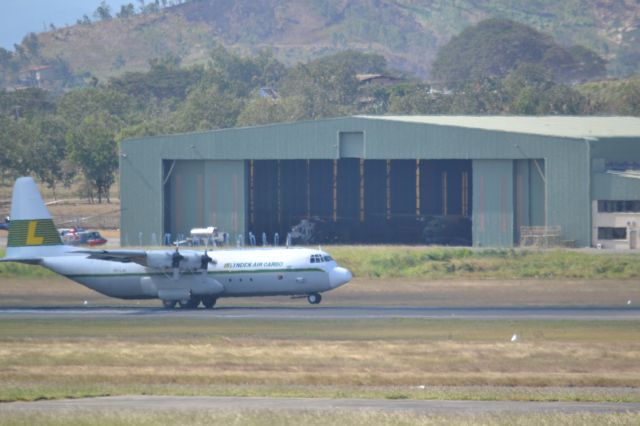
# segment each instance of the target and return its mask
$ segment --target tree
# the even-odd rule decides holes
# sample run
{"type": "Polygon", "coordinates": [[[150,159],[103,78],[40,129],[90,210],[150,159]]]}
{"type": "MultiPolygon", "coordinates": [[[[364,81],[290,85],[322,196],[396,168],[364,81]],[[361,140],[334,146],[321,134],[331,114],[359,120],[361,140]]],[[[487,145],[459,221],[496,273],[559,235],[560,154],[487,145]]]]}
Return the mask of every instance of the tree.
{"type": "Polygon", "coordinates": [[[452,94],[450,114],[499,114],[504,112],[505,98],[502,87],[502,81],[498,78],[492,77],[488,77],[481,80],[472,81],[465,84],[457,91],[452,94]]]}
{"type": "Polygon", "coordinates": [[[503,85],[504,89],[509,96],[514,97],[523,87],[531,87],[539,92],[543,92],[554,86],[553,75],[549,70],[539,65],[529,64],[519,64],[514,70],[509,73],[503,81],[503,85]]]}
{"type": "Polygon", "coordinates": [[[312,119],[345,115],[355,112],[358,95],[359,84],[356,78],[357,73],[380,73],[384,72],[386,65],[384,58],[378,55],[363,54],[359,52],[347,51],[317,59],[306,64],[299,64],[289,70],[281,85],[280,92],[290,103],[297,105],[292,109],[302,115],[296,119],[312,119]]]}
{"type": "Polygon", "coordinates": [[[0,68],[3,68],[8,66],[13,58],[13,54],[8,50],[1,47],[0,48],[0,68]]]}
{"type": "Polygon", "coordinates": [[[566,80],[578,78],[591,78],[599,76],[603,71],[604,61],[593,52],[581,46],[567,49],[555,42],[552,37],[523,24],[508,20],[494,18],[483,21],[476,25],[468,28],[441,47],[433,64],[432,71],[434,77],[443,81],[451,87],[461,86],[469,82],[489,78],[503,78],[521,63],[540,64],[551,71],[557,80],[566,80]]]}
{"type": "Polygon", "coordinates": [[[128,18],[135,15],[135,8],[133,4],[129,3],[125,5],[121,5],[120,12],[116,14],[118,18],[128,18]]]}
{"type": "Polygon", "coordinates": [[[635,116],[640,116],[640,77],[636,76],[625,80],[613,80],[587,84],[580,87],[579,90],[589,98],[598,102],[601,106],[602,112],[609,114],[613,114],[635,116]]]}
{"type": "MultiPolygon", "coordinates": [[[[283,84],[283,93],[302,95],[303,97],[314,96],[320,103],[325,102],[335,105],[353,105],[357,97],[359,84],[355,77],[359,73],[384,73],[386,65],[384,58],[378,55],[365,54],[353,51],[347,51],[317,59],[306,64],[299,64],[290,70],[283,84]]],[[[316,114],[308,118],[316,118],[316,114]]],[[[320,105],[320,110],[326,109],[320,105]]]]}
{"type": "Polygon", "coordinates": [[[149,72],[128,72],[117,78],[112,78],[109,82],[108,87],[113,90],[136,98],[146,103],[153,99],[158,100],[167,99],[184,100],[190,88],[201,80],[203,73],[202,67],[181,68],[179,57],[170,56],[163,58],[149,60],[150,68],[149,72]]]}
{"type": "Polygon", "coordinates": [[[275,100],[265,98],[255,98],[247,103],[239,115],[235,126],[243,127],[261,125],[280,122],[294,121],[296,117],[295,103],[291,98],[275,100]]]}
{"type": "Polygon", "coordinates": [[[394,88],[391,92],[389,102],[389,112],[396,114],[446,114],[451,112],[453,98],[449,95],[436,91],[430,91],[429,87],[422,84],[404,84],[394,88]]]}
{"type": "Polygon", "coordinates": [[[153,13],[159,11],[160,7],[160,3],[159,0],[154,0],[151,2],[145,5],[145,4],[144,0],[139,0],[141,13],[153,13]]]}
{"type": "Polygon", "coordinates": [[[580,45],[576,45],[569,48],[568,51],[572,57],[575,67],[570,76],[575,79],[594,79],[601,78],[606,76],[606,60],[605,60],[592,50],[580,45]]]}
{"type": "Polygon", "coordinates": [[[22,41],[22,47],[23,45],[27,54],[34,58],[39,56],[40,45],[38,37],[35,33],[31,32],[24,37],[22,41]]]}
{"type": "Polygon", "coordinates": [[[234,127],[238,116],[243,106],[243,100],[239,98],[233,93],[221,91],[219,87],[215,85],[211,86],[200,85],[191,90],[183,105],[181,105],[174,118],[174,125],[180,131],[184,132],[234,127]]]}
{"type": "Polygon", "coordinates": [[[48,92],[42,89],[36,88],[31,88],[23,90],[10,92],[0,91],[0,115],[7,115],[14,118],[29,117],[40,114],[53,111],[55,107],[54,101],[48,92]]]}
{"type": "Polygon", "coordinates": [[[89,115],[104,112],[112,116],[117,117],[124,123],[134,115],[135,107],[135,102],[132,97],[117,91],[105,88],[87,88],[77,89],[69,92],[60,98],[57,104],[57,113],[68,123],[77,123],[89,115]]]}
{"type": "Polygon", "coordinates": [[[74,174],[63,166],[66,155],[66,125],[61,118],[52,115],[37,117],[32,124],[35,130],[34,137],[28,144],[27,154],[31,160],[30,169],[42,182],[46,183],[48,187],[53,189],[55,198],[55,190],[57,183],[61,182],[68,186],[74,174]]]}
{"type": "Polygon", "coordinates": [[[205,75],[203,77],[203,83],[207,85],[217,85],[220,91],[231,92],[238,96],[245,97],[258,87],[277,84],[286,72],[284,65],[275,59],[271,51],[263,50],[255,58],[238,56],[228,51],[223,47],[219,46],[210,51],[210,58],[205,75]]]}
{"type": "Polygon", "coordinates": [[[505,78],[502,85],[506,98],[506,112],[514,114],[539,115],[544,114],[578,114],[588,112],[588,101],[576,91],[568,87],[553,81],[552,74],[546,69],[538,65],[528,64],[521,64],[505,78]]]}
{"type": "Polygon", "coordinates": [[[93,15],[96,18],[101,20],[102,21],[107,21],[112,19],[110,7],[107,3],[103,0],[100,4],[95,11],[93,15]]]}
{"type": "Polygon", "coordinates": [[[0,165],[3,174],[12,177],[28,174],[31,170],[31,158],[26,153],[27,147],[36,136],[34,129],[25,118],[16,119],[6,116],[0,115],[0,152],[3,152],[0,156],[0,165]]]}
{"type": "Polygon", "coordinates": [[[88,182],[95,188],[99,204],[104,197],[109,203],[109,190],[115,179],[115,175],[118,165],[117,144],[115,140],[115,136],[121,126],[117,118],[105,112],[91,114],[84,118],[79,126],[70,130],[66,136],[67,148],[70,158],[80,169],[88,182]]]}

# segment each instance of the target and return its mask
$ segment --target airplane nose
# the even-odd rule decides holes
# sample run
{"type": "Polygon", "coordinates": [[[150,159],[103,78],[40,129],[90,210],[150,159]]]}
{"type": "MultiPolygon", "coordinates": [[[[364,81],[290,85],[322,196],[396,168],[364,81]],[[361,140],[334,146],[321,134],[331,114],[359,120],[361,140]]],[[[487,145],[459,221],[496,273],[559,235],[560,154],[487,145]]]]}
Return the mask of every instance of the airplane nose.
{"type": "Polygon", "coordinates": [[[341,267],[335,267],[331,271],[329,275],[330,283],[331,287],[334,288],[338,287],[347,283],[352,279],[352,274],[348,269],[341,267]]]}

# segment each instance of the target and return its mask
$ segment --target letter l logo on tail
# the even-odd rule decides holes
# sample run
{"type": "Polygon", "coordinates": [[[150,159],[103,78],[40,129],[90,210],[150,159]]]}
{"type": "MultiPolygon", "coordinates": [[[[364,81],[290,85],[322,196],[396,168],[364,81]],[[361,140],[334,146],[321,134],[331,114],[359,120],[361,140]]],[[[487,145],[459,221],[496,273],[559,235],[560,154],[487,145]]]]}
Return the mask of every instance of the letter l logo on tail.
{"type": "Polygon", "coordinates": [[[35,235],[37,225],[37,221],[30,221],[28,224],[28,228],[26,244],[27,245],[31,246],[32,245],[42,245],[44,241],[44,237],[35,235]]]}

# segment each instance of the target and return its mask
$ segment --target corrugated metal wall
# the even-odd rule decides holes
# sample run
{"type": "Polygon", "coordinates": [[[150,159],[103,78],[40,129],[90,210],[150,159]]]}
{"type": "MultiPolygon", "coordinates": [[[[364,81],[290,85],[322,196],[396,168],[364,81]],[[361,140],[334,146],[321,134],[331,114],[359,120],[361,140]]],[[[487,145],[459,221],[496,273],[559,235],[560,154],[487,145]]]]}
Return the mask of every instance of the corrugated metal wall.
{"type": "Polygon", "coordinates": [[[245,166],[244,161],[184,160],[165,162],[165,175],[164,179],[166,187],[164,205],[165,226],[162,235],[170,233],[172,241],[188,237],[191,229],[197,227],[217,226],[220,230],[230,233],[233,239],[238,233],[244,233],[245,205],[245,166]]]}
{"type": "MultiPolygon", "coordinates": [[[[215,221],[223,227],[245,233],[248,222],[249,160],[300,160],[299,164],[284,167],[301,167],[294,175],[306,176],[307,161],[317,180],[325,182],[309,201],[313,211],[332,214],[333,196],[332,184],[333,162],[343,154],[347,157],[365,156],[364,176],[369,183],[364,189],[367,215],[387,214],[386,200],[378,196],[386,182],[386,160],[407,160],[392,167],[393,185],[399,185],[392,193],[394,209],[398,214],[416,212],[418,194],[422,214],[442,212],[444,196],[441,192],[443,176],[429,166],[431,160],[473,160],[473,176],[466,177],[473,193],[472,200],[467,200],[473,212],[475,245],[510,245],[518,239],[514,228],[528,220],[531,225],[544,224],[546,206],[547,225],[562,227],[563,239],[575,241],[579,246],[590,245],[591,223],[590,213],[591,187],[590,159],[595,156],[626,157],[638,151],[638,144],[628,140],[608,145],[603,142],[510,133],[451,126],[378,120],[371,118],[351,117],[181,135],[173,135],[124,141],[121,145],[122,244],[150,243],[153,233],[159,241],[164,230],[163,201],[168,194],[168,203],[176,203],[174,196],[183,197],[181,203],[198,206],[198,202],[189,191],[204,192],[202,223],[215,221]],[[163,191],[163,182],[168,165],[173,161],[212,161],[211,165],[203,166],[202,179],[184,170],[184,195],[163,191]],[[545,184],[531,162],[537,158],[544,167],[545,184]],[[205,217],[214,204],[217,217],[205,217]],[[419,173],[420,189],[416,192],[416,168],[419,173]],[[484,218],[483,232],[479,228],[479,218],[484,218]],[[485,198],[482,204],[477,197],[482,193],[485,198]],[[211,196],[212,185],[219,194],[211,196]],[[234,206],[225,211],[221,204],[234,206]]],[[[355,194],[354,186],[359,178],[359,158],[352,158],[353,165],[338,171],[345,176],[345,194],[355,194]]],[[[341,195],[339,214],[361,213],[351,196],[341,195]]],[[[455,172],[452,176],[449,167],[446,178],[448,187],[462,187],[462,173],[455,172]]],[[[302,203],[282,198],[282,210],[299,211],[302,203]]],[[[462,208],[462,198],[456,195],[447,207],[457,211],[462,208]]],[[[189,213],[189,221],[200,222],[196,213],[189,213]]],[[[303,191],[296,181],[293,191],[303,191]]],[[[182,219],[181,228],[191,224],[182,219]]],[[[268,192],[267,182],[260,182],[268,192]]]]}
{"type": "Polygon", "coordinates": [[[546,200],[544,178],[544,160],[540,159],[533,160],[514,160],[514,244],[520,243],[520,232],[522,226],[546,226],[546,200]]]}
{"type": "Polygon", "coordinates": [[[640,178],[634,178],[606,173],[598,173],[593,176],[593,200],[640,200],[640,178]]]}
{"type": "Polygon", "coordinates": [[[512,246],[514,241],[514,218],[513,187],[514,165],[512,160],[474,160],[472,165],[473,173],[473,240],[474,246],[484,247],[505,246],[512,246]]]}

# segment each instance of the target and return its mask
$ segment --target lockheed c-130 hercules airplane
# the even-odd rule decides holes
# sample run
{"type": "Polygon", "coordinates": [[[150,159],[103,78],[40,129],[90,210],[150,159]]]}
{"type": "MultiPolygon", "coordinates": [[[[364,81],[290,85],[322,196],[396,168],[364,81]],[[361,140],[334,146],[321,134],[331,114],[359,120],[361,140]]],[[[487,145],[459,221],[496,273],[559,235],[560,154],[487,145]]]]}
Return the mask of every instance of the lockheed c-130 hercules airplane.
{"type": "Polygon", "coordinates": [[[320,303],[322,293],[336,288],[349,282],[352,276],[349,270],[339,266],[326,252],[305,248],[273,249],[219,250],[213,252],[189,250],[117,250],[87,249],[64,245],[32,177],[20,177],[14,185],[11,209],[11,225],[9,230],[6,255],[0,262],[16,262],[40,265],[107,296],[124,299],[146,299],[159,298],[167,309],[177,306],[193,310],[201,304],[207,308],[212,308],[219,297],[264,296],[287,295],[297,297],[306,297],[311,305],[320,303]]]}

